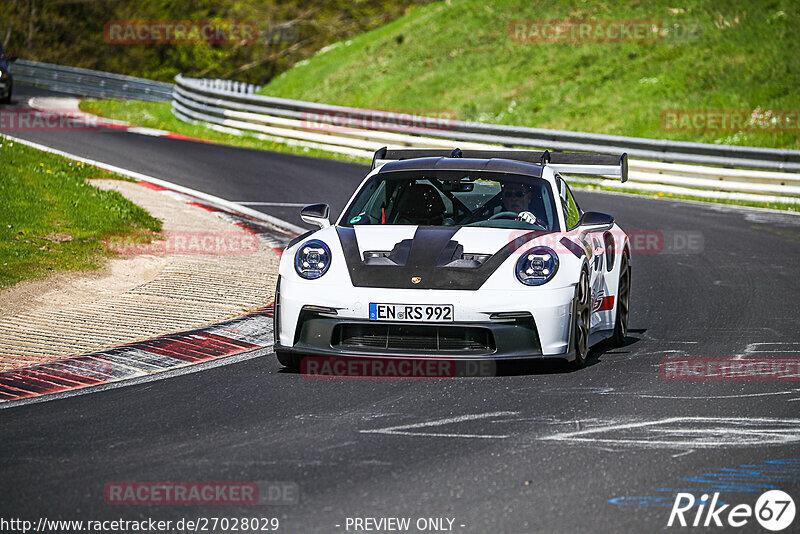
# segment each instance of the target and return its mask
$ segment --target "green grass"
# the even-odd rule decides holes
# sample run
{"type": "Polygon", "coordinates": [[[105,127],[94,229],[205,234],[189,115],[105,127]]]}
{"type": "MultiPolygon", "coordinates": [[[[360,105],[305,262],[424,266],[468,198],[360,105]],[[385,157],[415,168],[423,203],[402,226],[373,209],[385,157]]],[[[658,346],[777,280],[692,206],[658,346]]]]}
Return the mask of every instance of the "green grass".
{"type": "MultiPolygon", "coordinates": [[[[272,80],[261,92],[268,95],[343,105],[442,116],[504,124],[710,143],[800,149],[800,133],[675,133],[662,130],[661,115],[666,110],[795,110],[800,108],[800,31],[800,3],[789,0],[688,0],[677,5],[670,0],[635,0],[587,2],[576,0],[544,0],[535,4],[521,0],[497,0],[489,4],[478,0],[450,0],[412,9],[407,15],[375,30],[335,44],[272,80]],[[664,26],[689,28],[689,34],[652,43],[521,43],[509,37],[510,22],[568,19],[586,20],[659,20],[664,26]]],[[[84,101],[80,108],[108,117],[231,145],[358,162],[366,160],[258,140],[252,136],[232,136],[180,121],[171,115],[169,103],[84,101]]],[[[676,194],[675,198],[797,211],[797,204],[711,199],[676,194]]],[[[624,191],[654,196],[651,192],[624,191]]]]}
{"type": "Polygon", "coordinates": [[[117,175],[58,156],[42,152],[20,144],[11,142],[0,136],[0,223],[0,290],[23,280],[41,278],[54,271],[77,270],[92,270],[102,267],[105,258],[113,255],[104,244],[104,240],[132,236],[147,241],[162,229],[161,221],[152,217],[143,209],[129,201],[117,192],[101,190],[88,184],[86,178],[121,178],[117,175]]]}
{"type": "Polygon", "coordinates": [[[666,132],[661,127],[661,113],[668,110],[797,110],[800,105],[800,31],[800,3],[793,0],[609,0],[594,2],[575,0],[498,0],[488,3],[483,0],[451,0],[413,9],[410,13],[385,26],[324,49],[314,57],[281,74],[262,89],[262,94],[340,105],[419,113],[453,112],[457,118],[503,124],[711,143],[800,149],[800,133],[666,132]],[[656,20],[690,29],[687,36],[666,37],[655,43],[522,43],[508,35],[511,21],[569,19],[588,20],[656,20]]]}
{"type": "Polygon", "coordinates": [[[262,140],[252,135],[235,135],[218,132],[202,125],[184,122],[174,116],[171,111],[171,104],[167,102],[100,100],[83,100],[80,104],[81,110],[108,118],[125,121],[133,125],[164,130],[191,137],[195,137],[216,143],[240,147],[267,150],[292,154],[366,163],[372,160],[340,154],[330,153],[315,149],[262,140]]]}

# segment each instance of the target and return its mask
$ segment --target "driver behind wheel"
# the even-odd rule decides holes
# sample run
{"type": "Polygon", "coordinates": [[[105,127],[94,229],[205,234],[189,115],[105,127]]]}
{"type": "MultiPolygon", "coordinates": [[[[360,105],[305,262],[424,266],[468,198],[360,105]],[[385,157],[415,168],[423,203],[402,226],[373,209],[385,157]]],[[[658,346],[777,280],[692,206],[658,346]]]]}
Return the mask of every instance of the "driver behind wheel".
{"type": "Polygon", "coordinates": [[[532,224],[541,224],[541,221],[534,215],[531,203],[533,196],[531,189],[526,185],[518,183],[501,183],[502,203],[502,210],[517,213],[517,220],[523,221],[532,224]]]}

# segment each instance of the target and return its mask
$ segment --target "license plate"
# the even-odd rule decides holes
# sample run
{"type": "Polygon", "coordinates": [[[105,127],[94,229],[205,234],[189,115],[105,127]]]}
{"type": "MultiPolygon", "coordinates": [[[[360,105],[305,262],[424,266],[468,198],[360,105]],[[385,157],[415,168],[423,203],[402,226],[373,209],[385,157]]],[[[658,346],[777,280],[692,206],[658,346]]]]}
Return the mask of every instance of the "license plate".
{"type": "Polygon", "coordinates": [[[453,305],[416,305],[394,304],[370,303],[369,308],[369,319],[373,321],[423,322],[453,322],[454,311],[453,310],[453,305]]]}

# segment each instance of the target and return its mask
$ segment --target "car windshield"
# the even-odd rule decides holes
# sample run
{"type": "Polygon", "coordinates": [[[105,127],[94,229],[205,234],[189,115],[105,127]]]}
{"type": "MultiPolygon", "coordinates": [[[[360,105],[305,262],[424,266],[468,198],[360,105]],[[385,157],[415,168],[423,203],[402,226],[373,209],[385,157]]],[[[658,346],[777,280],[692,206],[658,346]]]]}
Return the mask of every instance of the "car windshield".
{"type": "Polygon", "coordinates": [[[549,182],[540,178],[516,174],[458,171],[409,171],[377,173],[362,188],[341,219],[343,226],[380,225],[466,226],[542,230],[558,230],[558,222],[553,194],[549,182]]]}

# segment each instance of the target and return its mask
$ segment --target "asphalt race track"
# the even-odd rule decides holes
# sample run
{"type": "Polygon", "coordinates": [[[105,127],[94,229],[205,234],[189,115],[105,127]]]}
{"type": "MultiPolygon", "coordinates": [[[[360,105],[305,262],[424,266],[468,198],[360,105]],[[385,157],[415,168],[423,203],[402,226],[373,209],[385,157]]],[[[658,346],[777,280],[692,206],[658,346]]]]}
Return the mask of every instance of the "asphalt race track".
{"type": "MultiPolygon", "coordinates": [[[[87,131],[9,133],[65,152],[108,163],[185,186],[229,200],[238,201],[284,203],[310,203],[325,201],[331,205],[332,214],[338,214],[365,175],[362,165],[252,150],[233,150],[229,147],[135,134],[115,129],[103,129],[99,131],[87,131]],[[313,179],[325,175],[325,180],[313,179]]],[[[299,226],[311,228],[301,221],[298,207],[252,206],[252,208],[269,213],[299,226]]],[[[20,85],[15,88],[13,105],[24,106],[30,96],[69,96],[31,86],[20,85]]]]}
{"type": "MultiPolygon", "coordinates": [[[[346,517],[454,517],[453,532],[653,532],[665,529],[676,492],[723,493],[725,503],[750,503],[771,486],[800,497],[800,383],[796,381],[675,381],[661,376],[659,362],[668,357],[729,358],[796,358],[800,352],[800,216],[640,197],[578,192],[583,209],[611,213],[628,233],[660,236],[632,257],[633,280],[631,330],[624,349],[594,349],[590,367],[577,372],[555,363],[500,368],[500,377],[429,380],[313,380],[282,370],[272,355],[160,381],[0,410],[0,487],[3,517],[66,519],[254,517],[280,517],[280,532],[345,532],[346,517]],[[284,481],[299,485],[299,504],[278,506],[109,506],[103,499],[104,484],[116,481],[284,481]]],[[[327,200],[337,214],[367,170],[358,165],[110,131],[73,134],[43,133],[15,135],[233,200],[301,203],[327,200]]],[[[296,223],[300,219],[283,209],[259,208],[296,223]]],[[[35,91],[19,86],[16,99],[35,91]]],[[[753,519],[741,532],[759,531],[753,519]]]]}

